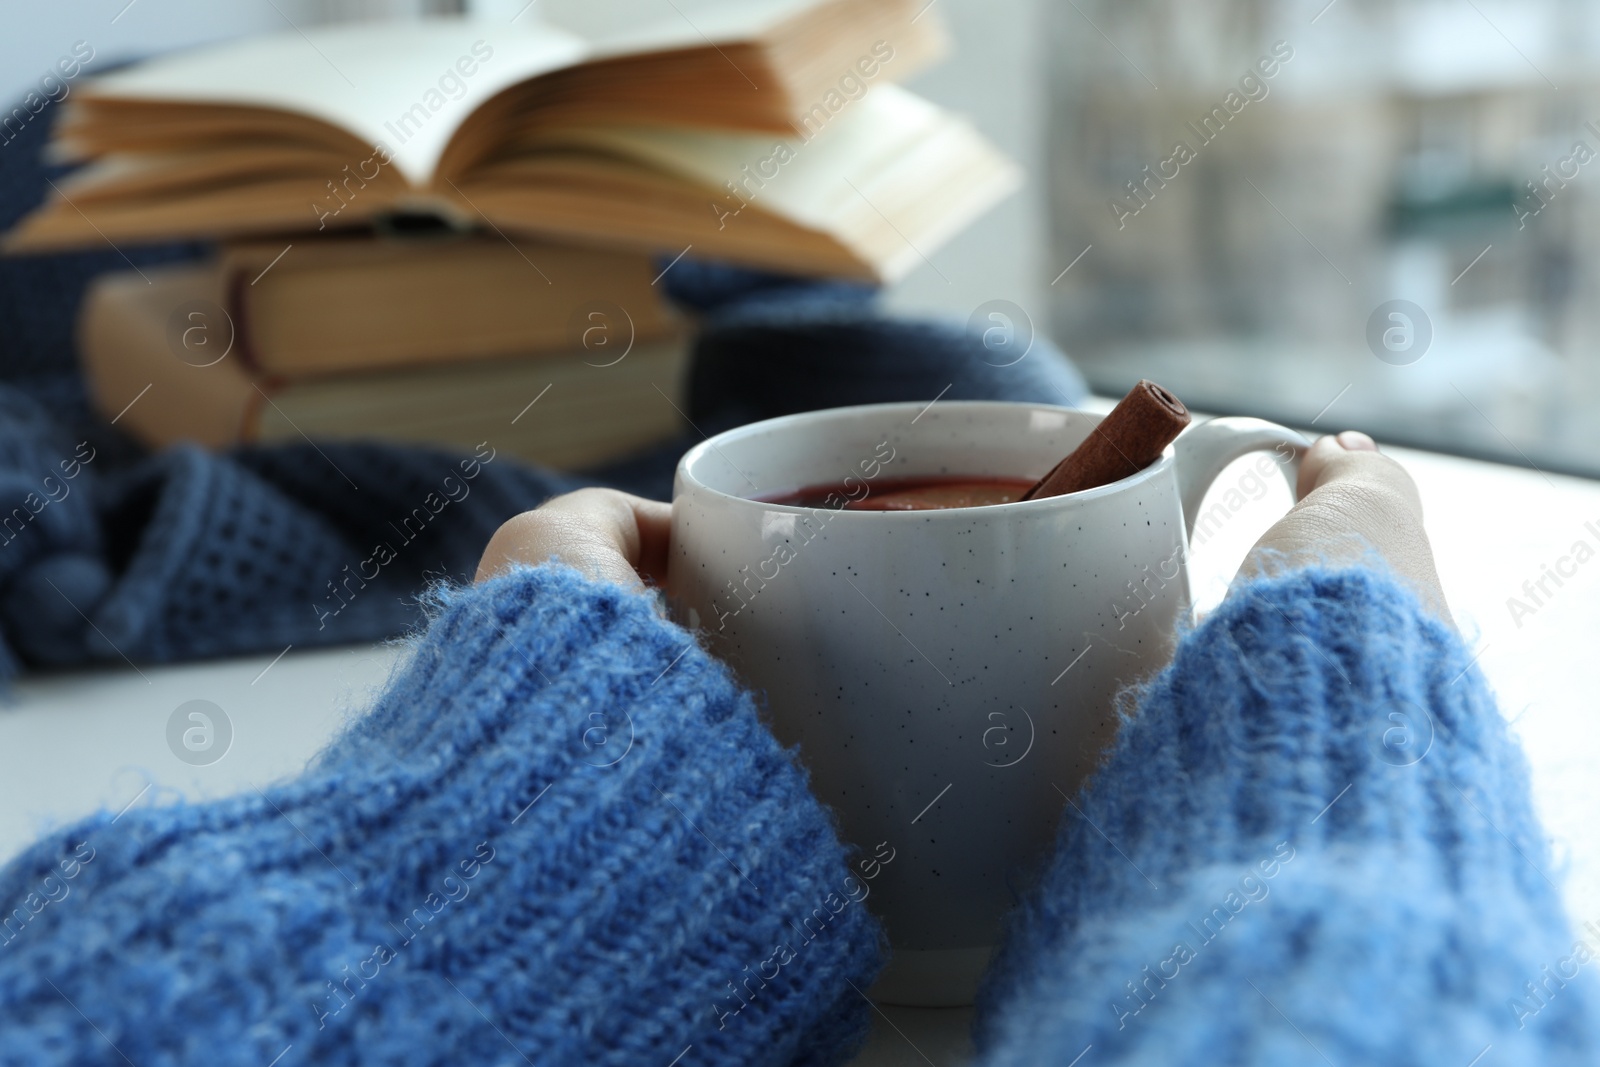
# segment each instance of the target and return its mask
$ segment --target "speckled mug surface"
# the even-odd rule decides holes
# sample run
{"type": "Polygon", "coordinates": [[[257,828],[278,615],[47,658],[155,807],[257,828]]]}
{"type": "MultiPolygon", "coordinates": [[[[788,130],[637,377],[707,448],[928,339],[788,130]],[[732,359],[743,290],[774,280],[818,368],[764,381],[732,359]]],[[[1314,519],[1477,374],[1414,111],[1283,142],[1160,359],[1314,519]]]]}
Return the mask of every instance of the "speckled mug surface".
{"type": "Polygon", "coordinates": [[[861,850],[865,904],[885,920],[894,952],[874,995],[889,1002],[928,1005],[968,1004],[1021,880],[1047,847],[1061,817],[1115,729],[1114,695],[1165,663],[1189,599],[1185,513],[1195,515],[1206,488],[1227,463],[1251,450],[1305,447],[1299,434],[1256,419],[1218,419],[1192,427],[1150,467],[1117,483],[1066,496],[963,509],[893,512],[844,509],[892,479],[939,475],[1040,477],[1085,438],[1100,417],[1054,406],[999,402],[869,405],[800,414],[743,426],[705,441],[680,460],[674,490],[668,593],[680,618],[766,702],[778,738],[799,748],[817,795],[837,812],[844,837],[861,850]],[[825,484],[838,486],[821,507],[798,507],[752,499],[825,484]]]}

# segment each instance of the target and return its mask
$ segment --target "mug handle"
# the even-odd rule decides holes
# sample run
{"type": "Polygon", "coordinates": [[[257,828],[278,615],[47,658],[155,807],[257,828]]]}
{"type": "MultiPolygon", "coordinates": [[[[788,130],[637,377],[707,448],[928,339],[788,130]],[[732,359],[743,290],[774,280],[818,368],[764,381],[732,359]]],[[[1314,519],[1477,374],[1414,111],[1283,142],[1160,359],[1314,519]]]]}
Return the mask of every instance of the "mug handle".
{"type": "Polygon", "coordinates": [[[1185,523],[1186,540],[1192,537],[1203,500],[1214,481],[1231,462],[1252,452],[1289,448],[1292,453],[1288,464],[1280,466],[1292,493],[1296,493],[1299,465],[1310,443],[1302,434],[1274,423],[1251,417],[1218,417],[1193,426],[1179,436],[1174,443],[1177,481],[1185,523]]]}

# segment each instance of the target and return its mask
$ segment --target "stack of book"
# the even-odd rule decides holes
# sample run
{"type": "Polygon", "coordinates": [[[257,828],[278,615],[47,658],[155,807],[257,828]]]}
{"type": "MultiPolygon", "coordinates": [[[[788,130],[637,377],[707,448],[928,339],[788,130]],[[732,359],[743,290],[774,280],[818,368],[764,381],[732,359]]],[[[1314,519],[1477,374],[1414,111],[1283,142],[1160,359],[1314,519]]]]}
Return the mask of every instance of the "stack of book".
{"type": "Polygon", "coordinates": [[[357,237],[303,243],[229,246],[214,265],[114,273],[92,284],[79,321],[79,349],[97,407],[151,445],[186,439],[217,447],[235,443],[349,438],[378,439],[470,449],[487,439],[498,449],[556,467],[580,468],[647,446],[678,431],[687,346],[682,326],[651,284],[656,272],[647,256],[556,245],[510,244],[495,237],[464,236],[400,241],[357,237]]]}
{"type": "Polygon", "coordinates": [[[153,445],[186,438],[212,445],[293,437],[360,437],[470,445],[492,436],[516,454],[561,467],[592,464],[672,433],[679,423],[687,325],[663,301],[661,273],[686,254],[794,273],[893,281],[1018,185],[1017,170],[965,122],[893,85],[940,54],[945,36],[925,0],[742,0],[645,17],[640,3],[625,28],[542,24],[492,25],[463,18],[335,27],[219,45],[149,61],[85,84],[64,107],[50,146],[54,159],[83,164],[3,239],[9,254],[192,238],[217,240],[220,253],[206,265],[109,275],[92,287],[80,319],[81,356],[98,406],[153,445]]]}

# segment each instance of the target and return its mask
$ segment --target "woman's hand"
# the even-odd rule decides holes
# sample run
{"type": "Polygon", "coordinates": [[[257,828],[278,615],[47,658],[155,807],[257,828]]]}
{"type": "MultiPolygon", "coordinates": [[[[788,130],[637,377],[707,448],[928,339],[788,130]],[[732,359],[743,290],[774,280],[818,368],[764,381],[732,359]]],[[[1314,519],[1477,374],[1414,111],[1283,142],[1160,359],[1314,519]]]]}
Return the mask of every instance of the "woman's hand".
{"type": "MultiPolygon", "coordinates": [[[[1240,579],[1317,563],[1356,563],[1376,552],[1441,618],[1450,618],[1423,523],[1420,498],[1410,477],[1398,463],[1380,454],[1370,436],[1353,431],[1318,439],[1302,461],[1299,477],[1299,502],[1259,540],[1238,573],[1240,579]]],[[[504,523],[490,540],[474,578],[480,582],[518,563],[535,564],[556,558],[593,578],[633,586],[664,582],[670,530],[670,505],[607,489],[590,488],[553,498],[537,509],[519,515],[504,523]]]]}
{"type": "Polygon", "coordinates": [[[478,566],[475,582],[482,582],[518,563],[533,565],[556,558],[592,578],[638,588],[646,581],[657,585],[665,580],[671,511],[670,505],[609,489],[587,488],[554,498],[505,522],[491,539],[478,566]]]}
{"type": "Polygon", "coordinates": [[[1397,462],[1379,453],[1373,439],[1355,430],[1320,438],[1305,455],[1299,471],[1299,502],[1259,540],[1239,571],[1239,579],[1319,563],[1356,563],[1376,551],[1402,579],[1411,585],[1427,607],[1448,621],[1450,616],[1423,523],[1421,501],[1412,479],[1397,462]]]}

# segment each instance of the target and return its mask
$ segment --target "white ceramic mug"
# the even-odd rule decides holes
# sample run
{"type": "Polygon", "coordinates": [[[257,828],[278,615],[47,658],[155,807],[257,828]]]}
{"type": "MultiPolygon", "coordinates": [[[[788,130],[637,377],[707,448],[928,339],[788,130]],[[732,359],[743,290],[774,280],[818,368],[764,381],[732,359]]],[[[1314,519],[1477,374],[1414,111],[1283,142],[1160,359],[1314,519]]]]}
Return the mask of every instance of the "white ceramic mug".
{"type": "Polygon", "coordinates": [[[1187,541],[1206,489],[1228,463],[1253,450],[1291,450],[1290,485],[1306,440],[1291,430],[1255,419],[1221,418],[1190,427],[1151,467],[1113,484],[1065,496],[976,508],[907,512],[842,509],[891,479],[949,474],[1037,479],[1085,438],[1100,417],[1049,405],[981,401],[874,405],[804,413],[743,426],[702,442],[680,460],[675,481],[668,591],[680,618],[701,631],[706,645],[767,701],[778,738],[799,748],[816,794],[837,812],[845,838],[876,858],[867,904],[885,920],[894,952],[873,995],[896,1004],[950,1005],[970,1002],[1019,881],[1048,847],[1060,817],[1115,730],[1114,694],[1167,661],[1180,615],[1188,611],[1187,541]],[[830,483],[837,491],[822,507],[806,508],[751,499],[830,483]]]}

